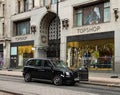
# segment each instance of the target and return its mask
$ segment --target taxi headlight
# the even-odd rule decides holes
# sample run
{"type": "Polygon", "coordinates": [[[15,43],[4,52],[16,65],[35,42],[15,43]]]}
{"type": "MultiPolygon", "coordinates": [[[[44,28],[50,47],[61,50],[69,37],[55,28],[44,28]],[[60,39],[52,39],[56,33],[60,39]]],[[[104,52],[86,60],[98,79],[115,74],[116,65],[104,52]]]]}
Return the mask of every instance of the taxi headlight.
{"type": "Polygon", "coordinates": [[[70,76],[70,73],[68,72],[64,73],[67,75],[65,76],[70,76]]]}

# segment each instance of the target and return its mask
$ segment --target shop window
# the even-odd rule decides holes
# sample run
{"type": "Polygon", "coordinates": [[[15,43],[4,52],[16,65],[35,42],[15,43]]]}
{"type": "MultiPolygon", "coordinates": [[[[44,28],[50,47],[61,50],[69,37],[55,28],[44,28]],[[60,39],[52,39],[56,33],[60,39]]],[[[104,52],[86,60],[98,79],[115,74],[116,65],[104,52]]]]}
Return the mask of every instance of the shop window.
{"type": "Polygon", "coordinates": [[[78,26],[87,25],[96,24],[110,21],[110,2],[104,2],[106,3],[101,3],[93,4],[90,6],[91,5],[84,7],[86,6],[78,7],[74,7],[74,19],[75,23],[74,21],[76,28],[78,26]]]}
{"type": "Polygon", "coordinates": [[[33,46],[29,45],[31,46],[19,46],[18,49],[18,53],[21,54],[28,54],[33,53],[33,49],[32,51],[33,46]]]}
{"type": "Polygon", "coordinates": [[[92,40],[88,41],[72,42],[68,42],[67,45],[67,57],[68,67],[73,68],[73,69],[78,68],[82,66],[87,66],[89,69],[94,70],[112,70],[114,63],[113,65],[114,61],[113,63],[114,57],[114,39],[106,39],[102,40],[103,39],[99,40],[92,40]]]}
{"type": "Polygon", "coordinates": [[[30,34],[30,21],[29,20],[25,20],[27,21],[15,22],[16,29],[16,33],[15,31],[14,36],[24,35],[29,34],[30,34]]]}

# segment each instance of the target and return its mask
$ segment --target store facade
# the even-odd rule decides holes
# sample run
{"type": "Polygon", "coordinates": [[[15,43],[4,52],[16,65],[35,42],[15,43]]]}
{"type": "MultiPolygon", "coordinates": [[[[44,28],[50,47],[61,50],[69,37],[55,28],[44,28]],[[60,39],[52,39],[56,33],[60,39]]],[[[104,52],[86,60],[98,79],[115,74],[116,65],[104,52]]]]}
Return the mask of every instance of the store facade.
{"type": "MultiPolygon", "coordinates": [[[[21,12],[17,14],[11,16],[10,21],[10,26],[13,27],[8,30],[11,34],[10,35],[12,36],[10,41],[9,44],[10,44],[9,47],[10,53],[9,62],[7,66],[9,68],[22,68],[25,64],[26,60],[30,58],[47,58],[45,57],[52,58],[60,58],[60,31],[60,20],[57,14],[56,13],[56,9],[54,9],[50,11],[44,5],[43,8],[33,9],[31,7],[31,11],[21,12]],[[35,14],[37,15],[34,15],[35,14]]],[[[24,7],[23,5],[22,7],[24,7]]]]}
{"type": "Polygon", "coordinates": [[[4,58],[3,53],[4,55],[3,48],[3,44],[0,44],[0,68],[2,68],[4,62],[3,58],[4,60],[3,56],[4,58]]]}
{"type": "Polygon", "coordinates": [[[10,64],[9,68],[20,68],[24,66],[26,62],[27,59],[35,57],[34,56],[34,52],[33,48],[34,44],[34,41],[25,41],[27,42],[23,42],[11,43],[11,47],[10,60],[10,64]]]}
{"type": "Polygon", "coordinates": [[[73,8],[71,11],[72,16],[66,14],[69,21],[69,27],[65,29],[63,27],[61,35],[62,38],[61,41],[61,59],[66,60],[68,67],[75,69],[82,66],[87,65],[87,66],[90,71],[107,72],[111,72],[109,73],[115,72],[119,73],[120,71],[119,69],[120,65],[120,57],[119,42],[120,31],[119,22],[120,20],[118,16],[118,18],[116,17],[120,14],[115,14],[115,10],[117,11],[120,9],[119,8],[118,4],[113,1],[115,0],[101,0],[103,1],[98,0],[91,2],[87,0],[77,4],[74,3],[72,4],[73,8]],[[73,18],[72,20],[69,18],[73,18]],[[65,54],[66,51],[66,56],[65,54]]]}
{"type": "Polygon", "coordinates": [[[56,0],[50,0],[46,3],[41,0],[29,0],[31,2],[24,2],[28,0],[15,0],[12,1],[6,0],[6,6],[7,12],[5,16],[5,23],[7,27],[5,31],[5,36],[10,39],[6,42],[6,47],[2,50],[9,52],[10,54],[4,52],[4,56],[6,56],[10,61],[11,59],[9,67],[23,66],[25,62],[21,63],[25,58],[34,57],[57,57],[65,61],[69,67],[74,69],[80,67],[87,64],[90,70],[113,71],[120,72],[119,68],[120,66],[120,51],[119,47],[120,47],[119,43],[120,43],[119,39],[120,33],[120,23],[119,25],[120,20],[119,15],[120,15],[119,8],[120,0],[115,1],[113,0],[61,0],[58,4],[58,11],[56,2],[51,2],[56,0]],[[15,6],[9,6],[12,2],[15,6]],[[13,66],[15,61],[17,65],[13,66]]]}
{"type": "Polygon", "coordinates": [[[78,68],[86,65],[90,70],[110,70],[114,69],[114,31],[110,32],[98,33],[93,34],[89,34],[73,36],[68,36],[67,39],[67,53],[66,53],[68,64],[69,67],[75,69],[73,68],[78,68]]]}

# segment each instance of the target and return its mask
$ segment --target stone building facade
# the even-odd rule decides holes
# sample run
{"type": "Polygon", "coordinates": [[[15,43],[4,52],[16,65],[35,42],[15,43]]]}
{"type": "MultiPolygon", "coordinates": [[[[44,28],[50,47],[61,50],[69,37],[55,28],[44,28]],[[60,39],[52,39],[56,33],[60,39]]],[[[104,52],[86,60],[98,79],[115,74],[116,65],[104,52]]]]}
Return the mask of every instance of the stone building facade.
{"type": "Polygon", "coordinates": [[[82,66],[87,65],[90,70],[96,71],[120,72],[119,68],[120,66],[120,51],[119,47],[120,47],[119,41],[120,29],[120,17],[119,19],[120,11],[119,13],[120,7],[119,8],[120,0],[0,0],[0,28],[0,43],[0,48],[4,62],[4,67],[10,68],[23,67],[25,64],[25,60],[32,57],[48,57],[53,58],[57,57],[65,61],[70,68],[74,69],[82,66]]]}

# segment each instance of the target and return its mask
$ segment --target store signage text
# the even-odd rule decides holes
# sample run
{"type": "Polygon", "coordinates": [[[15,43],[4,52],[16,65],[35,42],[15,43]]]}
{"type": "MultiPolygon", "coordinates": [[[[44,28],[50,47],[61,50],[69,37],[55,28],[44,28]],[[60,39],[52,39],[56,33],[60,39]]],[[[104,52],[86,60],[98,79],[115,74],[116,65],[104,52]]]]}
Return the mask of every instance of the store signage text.
{"type": "Polygon", "coordinates": [[[101,27],[99,26],[93,26],[91,27],[83,28],[77,29],[78,34],[79,33],[90,32],[98,32],[96,31],[100,30],[101,27]]]}
{"type": "Polygon", "coordinates": [[[17,42],[18,41],[23,41],[27,40],[27,36],[25,37],[19,37],[15,38],[17,42]]]}

